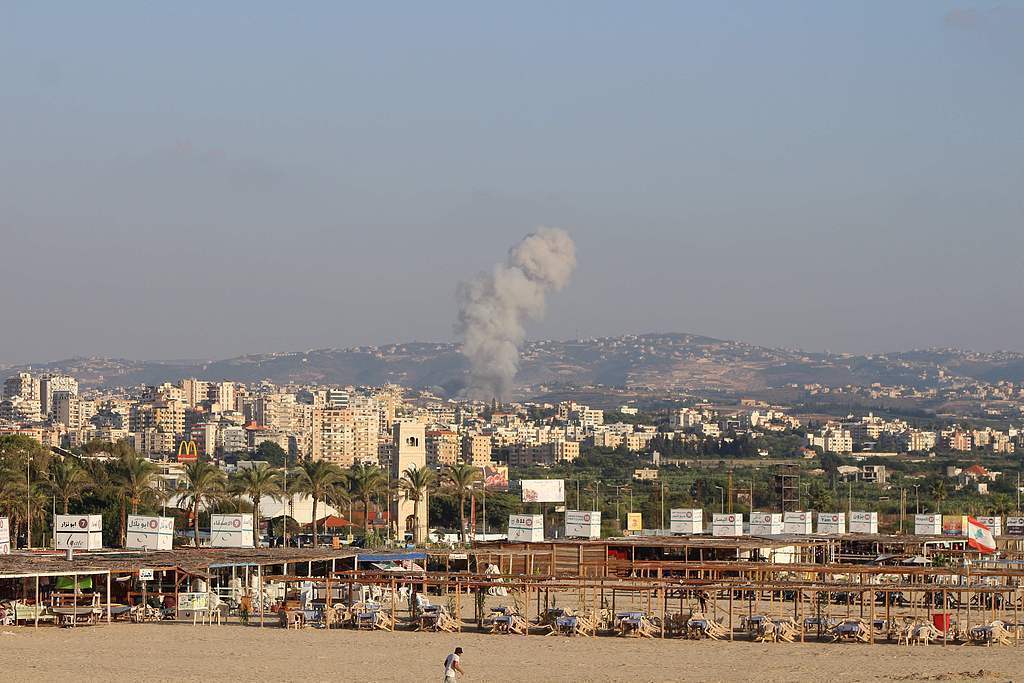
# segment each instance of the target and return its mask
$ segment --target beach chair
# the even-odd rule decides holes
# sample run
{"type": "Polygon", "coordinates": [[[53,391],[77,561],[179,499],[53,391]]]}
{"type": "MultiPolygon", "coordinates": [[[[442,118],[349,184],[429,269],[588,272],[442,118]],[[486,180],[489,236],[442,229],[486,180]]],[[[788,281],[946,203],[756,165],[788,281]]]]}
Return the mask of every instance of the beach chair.
{"type": "Polygon", "coordinates": [[[850,619],[842,622],[833,627],[830,632],[833,642],[845,641],[846,642],[856,642],[869,643],[871,640],[871,631],[869,626],[863,620],[857,619],[850,619]]]}
{"type": "Polygon", "coordinates": [[[987,624],[972,628],[969,633],[970,641],[976,644],[983,644],[990,647],[993,644],[1008,645],[1012,645],[1012,635],[1010,631],[1001,620],[996,620],[987,624]]]}
{"type": "Polygon", "coordinates": [[[914,644],[927,645],[934,641],[942,638],[943,633],[931,623],[927,622],[921,622],[915,626],[912,637],[914,644]]]}

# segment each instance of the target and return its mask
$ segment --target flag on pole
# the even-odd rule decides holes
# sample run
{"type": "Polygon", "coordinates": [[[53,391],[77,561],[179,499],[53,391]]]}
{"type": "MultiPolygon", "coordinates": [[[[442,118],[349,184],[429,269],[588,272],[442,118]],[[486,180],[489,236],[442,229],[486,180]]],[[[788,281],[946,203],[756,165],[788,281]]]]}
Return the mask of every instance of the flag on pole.
{"type": "Polygon", "coordinates": [[[965,530],[968,540],[968,545],[984,553],[992,553],[996,551],[996,544],[992,533],[988,526],[983,524],[971,516],[968,516],[965,530]]]}

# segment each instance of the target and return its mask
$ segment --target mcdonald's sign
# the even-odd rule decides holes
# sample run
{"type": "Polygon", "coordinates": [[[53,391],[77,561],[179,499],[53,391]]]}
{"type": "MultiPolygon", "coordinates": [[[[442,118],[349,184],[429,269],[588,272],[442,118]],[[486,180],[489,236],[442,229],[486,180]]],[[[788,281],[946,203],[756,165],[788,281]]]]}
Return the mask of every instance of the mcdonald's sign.
{"type": "Polygon", "coordinates": [[[194,462],[198,460],[198,450],[196,442],[193,440],[182,440],[179,444],[177,456],[177,462],[194,462]]]}

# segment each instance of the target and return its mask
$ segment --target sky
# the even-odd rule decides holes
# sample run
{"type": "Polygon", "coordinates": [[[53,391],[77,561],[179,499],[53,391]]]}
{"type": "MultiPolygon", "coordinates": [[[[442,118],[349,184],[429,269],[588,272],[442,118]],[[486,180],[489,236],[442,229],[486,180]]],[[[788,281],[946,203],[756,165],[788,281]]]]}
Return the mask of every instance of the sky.
{"type": "Polygon", "coordinates": [[[902,2],[400,2],[42,3],[0,2],[0,364],[93,355],[142,359],[221,358],[247,353],[454,338],[456,284],[504,259],[507,249],[538,225],[565,227],[577,243],[578,268],[570,285],[549,300],[547,316],[529,327],[531,338],[567,338],[674,331],[814,350],[875,352],[937,345],[1024,351],[1024,318],[1020,309],[1024,167],[1024,3],[902,2]]]}

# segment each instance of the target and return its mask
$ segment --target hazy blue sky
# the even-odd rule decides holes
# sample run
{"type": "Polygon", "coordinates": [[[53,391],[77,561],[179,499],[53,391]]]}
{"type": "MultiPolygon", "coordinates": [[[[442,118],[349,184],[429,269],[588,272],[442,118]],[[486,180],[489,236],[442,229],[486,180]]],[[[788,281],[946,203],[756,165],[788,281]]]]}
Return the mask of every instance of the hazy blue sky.
{"type": "Polygon", "coordinates": [[[1020,272],[1024,199],[1024,4],[923,2],[796,2],[232,3],[0,2],[0,268],[3,276],[0,363],[93,354],[148,358],[223,357],[246,352],[452,338],[456,282],[502,259],[507,248],[538,224],[565,227],[577,240],[579,270],[530,336],[571,337],[649,331],[685,331],[768,344],[860,351],[939,345],[1024,349],[1020,272]]]}

